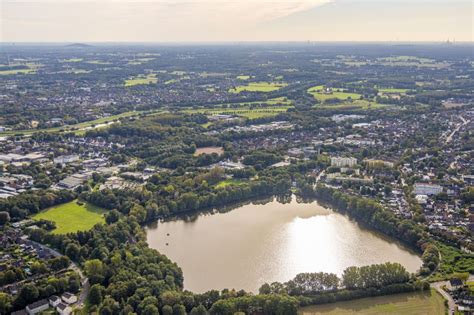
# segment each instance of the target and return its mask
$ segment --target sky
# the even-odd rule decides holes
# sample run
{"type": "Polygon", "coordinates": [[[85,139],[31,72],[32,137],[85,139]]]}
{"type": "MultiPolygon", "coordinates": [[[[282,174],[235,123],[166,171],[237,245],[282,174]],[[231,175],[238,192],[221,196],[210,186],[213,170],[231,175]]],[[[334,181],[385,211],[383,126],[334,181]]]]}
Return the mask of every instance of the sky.
{"type": "Polygon", "coordinates": [[[442,41],[451,40],[472,42],[474,30],[474,2],[470,0],[0,0],[0,42],[214,42],[269,41],[442,41]]]}

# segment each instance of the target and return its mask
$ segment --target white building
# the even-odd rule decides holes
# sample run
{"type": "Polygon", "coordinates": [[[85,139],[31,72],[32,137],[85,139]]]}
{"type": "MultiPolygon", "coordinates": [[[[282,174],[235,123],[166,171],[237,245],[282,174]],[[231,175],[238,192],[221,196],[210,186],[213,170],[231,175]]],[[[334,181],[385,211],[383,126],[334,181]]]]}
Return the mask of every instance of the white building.
{"type": "Polygon", "coordinates": [[[434,184],[416,183],[415,182],[414,189],[414,193],[417,195],[436,195],[442,192],[443,190],[442,186],[434,184]]]}
{"type": "Polygon", "coordinates": [[[49,304],[53,307],[54,307],[58,306],[61,302],[61,300],[58,296],[54,295],[50,296],[48,300],[49,300],[49,304]]]}
{"type": "Polygon", "coordinates": [[[68,304],[72,304],[77,302],[77,296],[68,292],[65,292],[61,297],[61,298],[64,302],[68,304]]]}
{"type": "Polygon", "coordinates": [[[72,308],[68,305],[62,302],[57,305],[56,310],[60,315],[68,315],[72,313],[72,308]]]}
{"type": "Polygon", "coordinates": [[[348,157],[331,157],[331,166],[340,167],[352,167],[356,165],[357,164],[357,160],[356,158],[348,157]]]}
{"type": "Polygon", "coordinates": [[[43,299],[41,300],[40,300],[28,305],[25,309],[27,313],[31,315],[33,314],[37,314],[46,310],[49,308],[49,304],[48,300],[44,299],[43,299]]]}

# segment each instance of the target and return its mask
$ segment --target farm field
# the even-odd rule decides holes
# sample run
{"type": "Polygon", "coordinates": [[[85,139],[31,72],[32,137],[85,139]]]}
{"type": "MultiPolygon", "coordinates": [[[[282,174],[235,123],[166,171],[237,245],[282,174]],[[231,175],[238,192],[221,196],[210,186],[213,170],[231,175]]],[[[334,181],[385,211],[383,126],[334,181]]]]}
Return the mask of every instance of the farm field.
{"type": "MultiPolygon", "coordinates": [[[[25,63],[27,64],[21,63],[23,64],[12,64],[9,66],[25,66],[29,68],[19,69],[0,70],[0,75],[7,75],[26,74],[32,74],[36,73],[37,69],[42,66],[41,64],[31,63],[25,63]]],[[[2,67],[8,66],[6,65],[0,65],[2,67]]]]}
{"type": "Polygon", "coordinates": [[[300,309],[298,314],[303,315],[363,315],[399,314],[410,315],[444,315],[446,308],[444,304],[444,299],[436,291],[432,290],[429,292],[405,293],[392,295],[358,299],[356,300],[305,307],[300,309]]]}
{"type": "Polygon", "coordinates": [[[313,96],[316,99],[321,102],[323,102],[329,99],[333,99],[336,98],[342,100],[352,99],[353,100],[357,100],[359,99],[361,95],[356,93],[345,92],[341,89],[332,89],[332,91],[328,93],[324,92],[323,86],[316,86],[307,90],[307,92],[313,96]]]}
{"type": "Polygon", "coordinates": [[[157,83],[158,79],[157,80],[156,74],[149,74],[147,75],[142,75],[125,80],[124,85],[126,86],[124,87],[129,87],[139,85],[154,83],[157,83]]]}
{"type": "Polygon", "coordinates": [[[251,76],[247,75],[241,75],[237,76],[237,79],[242,80],[247,80],[251,78],[251,76]]]}
{"type": "Polygon", "coordinates": [[[237,87],[229,89],[230,94],[231,93],[236,93],[236,94],[244,91],[251,92],[270,92],[275,91],[283,87],[287,86],[287,84],[285,83],[267,82],[251,82],[246,85],[237,86],[237,87]]]}
{"type": "Polygon", "coordinates": [[[105,221],[104,216],[105,210],[95,206],[86,203],[79,205],[76,200],[47,209],[33,216],[33,220],[38,220],[43,219],[55,222],[57,227],[51,232],[54,234],[64,234],[72,232],[90,230],[95,224],[104,223],[105,221]]]}

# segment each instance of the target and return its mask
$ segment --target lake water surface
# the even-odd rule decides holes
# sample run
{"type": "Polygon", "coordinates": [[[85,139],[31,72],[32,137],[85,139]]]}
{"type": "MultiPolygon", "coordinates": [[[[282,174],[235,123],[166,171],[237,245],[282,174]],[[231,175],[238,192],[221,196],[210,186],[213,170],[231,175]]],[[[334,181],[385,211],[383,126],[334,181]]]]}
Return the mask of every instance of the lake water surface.
{"type": "Polygon", "coordinates": [[[196,292],[204,292],[211,289],[233,288],[256,292],[263,283],[276,281],[285,282],[302,272],[331,272],[340,275],[347,266],[360,266],[390,261],[400,263],[411,272],[415,272],[421,265],[420,258],[401,244],[362,227],[348,217],[321,206],[317,202],[305,203],[297,203],[294,196],[290,203],[283,204],[273,200],[265,204],[247,204],[225,213],[206,214],[196,215],[191,218],[162,222],[148,226],[146,230],[148,244],[173,260],[182,268],[184,275],[184,288],[196,292]]]}

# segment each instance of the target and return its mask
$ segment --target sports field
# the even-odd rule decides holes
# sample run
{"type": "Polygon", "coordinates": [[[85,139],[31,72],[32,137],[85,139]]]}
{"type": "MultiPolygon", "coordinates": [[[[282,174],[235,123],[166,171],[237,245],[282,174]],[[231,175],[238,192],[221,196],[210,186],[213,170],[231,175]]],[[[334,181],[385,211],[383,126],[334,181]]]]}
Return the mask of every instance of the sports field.
{"type": "Polygon", "coordinates": [[[319,305],[301,308],[298,313],[301,315],[362,315],[402,314],[405,315],[444,315],[446,308],[444,304],[444,299],[436,291],[432,290],[429,292],[407,293],[360,299],[342,302],[319,305]]]}
{"type": "Polygon", "coordinates": [[[33,216],[33,220],[38,220],[43,219],[55,222],[57,227],[51,233],[58,234],[64,234],[73,232],[90,230],[95,224],[104,223],[105,221],[104,216],[105,210],[87,203],[81,205],[75,200],[70,202],[47,209],[33,216]]]}

